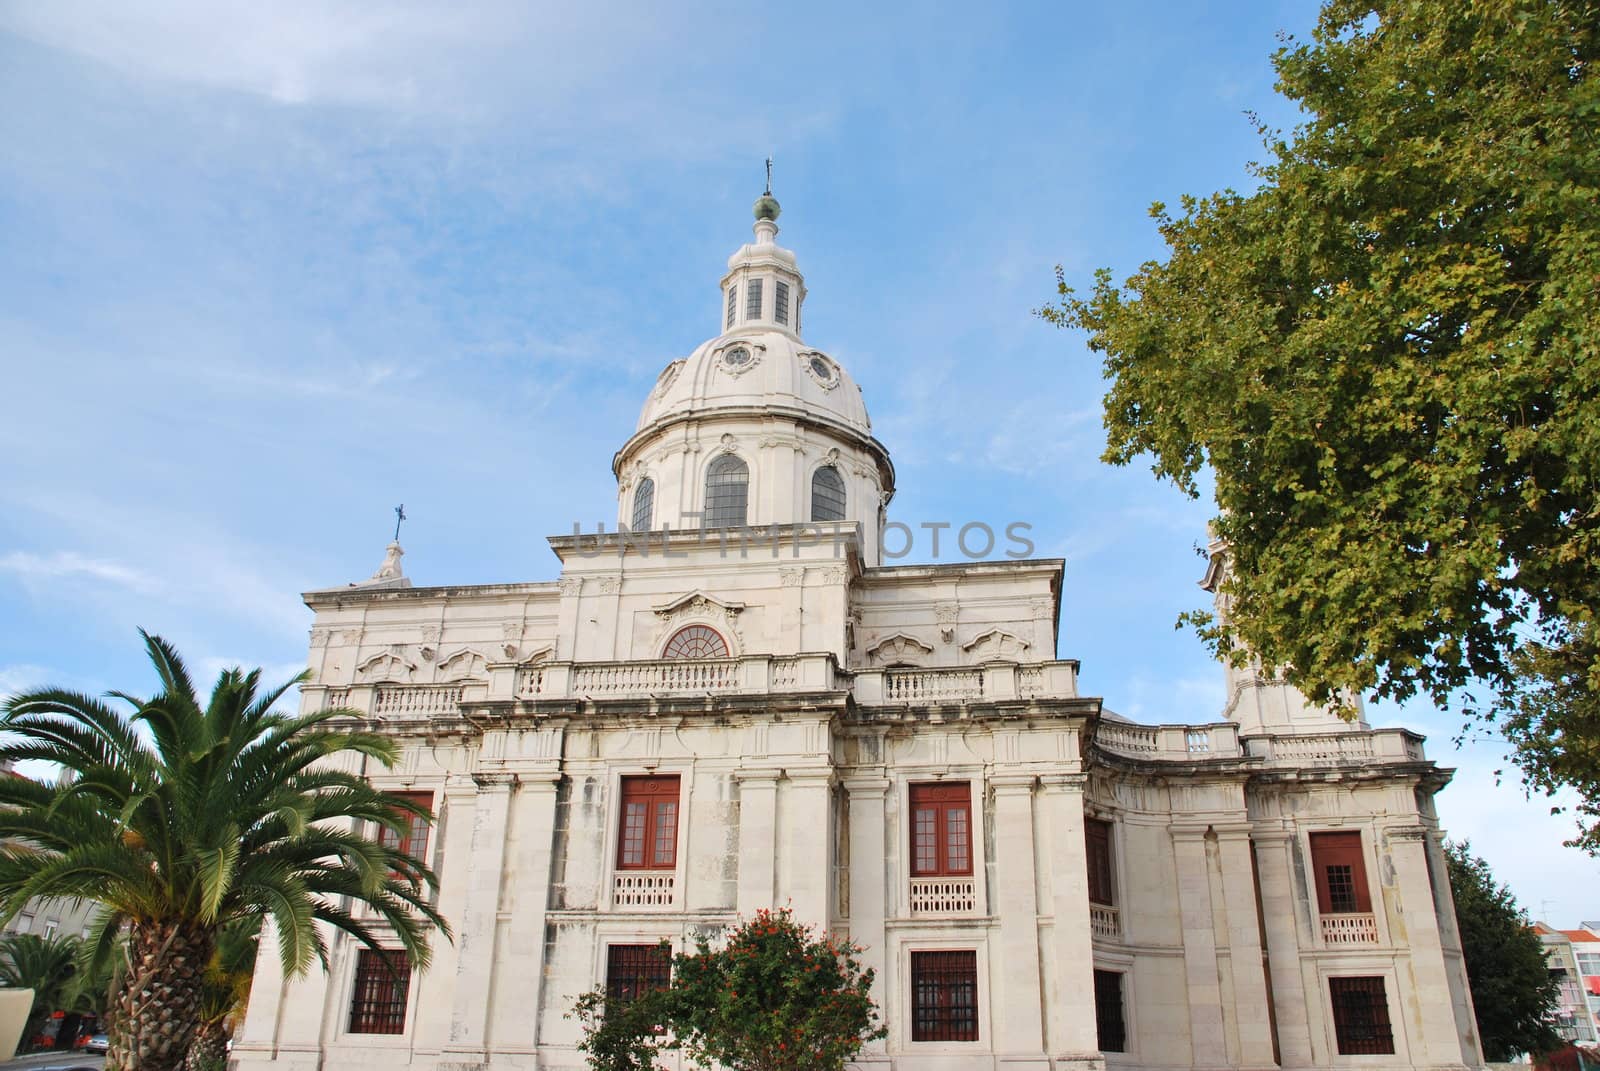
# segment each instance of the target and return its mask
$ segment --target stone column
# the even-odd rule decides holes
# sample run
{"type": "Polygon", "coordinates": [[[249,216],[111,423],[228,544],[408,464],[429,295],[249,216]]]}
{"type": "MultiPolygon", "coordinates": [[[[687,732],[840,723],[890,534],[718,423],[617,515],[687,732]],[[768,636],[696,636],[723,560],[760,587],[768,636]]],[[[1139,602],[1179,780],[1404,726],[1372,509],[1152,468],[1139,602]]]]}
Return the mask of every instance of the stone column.
{"type": "Polygon", "coordinates": [[[789,888],[788,897],[797,921],[827,930],[829,922],[829,888],[832,877],[832,840],[834,825],[830,812],[831,769],[789,769],[786,773],[788,778],[786,811],[789,888]]]}
{"type": "Polygon", "coordinates": [[[509,808],[516,777],[511,774],[478,774],[473,776],[478,788],[471,838],[471,851],[464,908],[455,938],[457,953],[456,982],[451,1027],[445,1050],[447,1057],[469,1062],[485,1060],[487,1054],[491,983],[495,967],[500,891],[502,887],[509,808]]]}
{"type": "Polygon", "coordinates": [[[1059,1064],[1080,1064],[1100,1058],[1096,1021],[1083,802],[1086,779],[1082,774],[1045,776],[1044,800],[1049,840],[1055,972],[1052,997],[1049,1001],[1049,1050],[1059,1064]]]}
{"type": "Polygon", "coordinates": [[[1293,871],[1293,835],[1286,830],[1258,830],[1253,835],[1259,871],[1262,919],[1266,933],[1270,983],[1277,1026],[1281,1066],[1285,1068],[1311,1067],[1316,1063],[1312,1042],[1306,995],[1302,973],[1298,899],[1293,871]]]}
{"type": "Polygon", "coordinates": [[[1221,1067],[1227,1063],[1228,1056],[1222,1011],[1209,876],[1207,872],[1205,831],[1199,827],[1174,828],[1173,838],[1184,949],[1185,977],[1189,1006],[1193,1064],[1197,1067],[1221,1067]]]}
{"type": "MultiPolygon", "coordinates": [[[[464,775],[450,774],[437,812],[442,848],[436,849],[439,883],[437,909],[458,931],[463,921],[473,866],[472,847],[478,802],[478,787],[464,775]]],[[[437,1056],[449,1046],[456,1004],[454,996],[462,950],[459,932],[453,944],[438,937],[433,938],[434,964],[415,978],[414,1053],[423,1056],[437,1056]]]]}
{"type": "Polygon", "coordinates": [[[1257,910],[1248,826],[1231,826],[1217,829],[1218,844],[1227,928],[1226,938],[1232,961],[1234,1010],[1237,1024],[1241,1065],[1246,1068],[1268,1068],[1276,1066],[1273,1053],[1266,983],[1262,962],[1261,930],[1257,910]]]}
{"type": "Polygon", "coordinates": [[[1034,774],[1001,774],[990,779],[994,792],[997,878],[992,909],[999,919],[999,962],[991,965],[990,1009],[996,1024],[996,1048],[1005,1064],[1035,1063],[1046,1068],[1039,975],[1039,934],[1033,802],[1034,774]]]}
{"type": "MultiPolygon", "coordinates": [[[[1435,905],[1427,872],[1426,853],[1427,830],[1419,826],[1384,830],[1388,853],[1394,869],[1394,884],[1397,895],[1390,927],[1393,940],[1409,945],[1412,981],[1417,990],[1411,994],[1394,994],[1394,1003],[1415,1013],[1424,1052],[1411,1052],[1412,1061],[1434,1067],[1465,1067],[1465,1041],[1456,1021],[1452,994],[1443,954],[1435,905]]],[[[1402,974],[1399,984],[1404,985],[1406,980],[1402,974]]]]}
{"type": "Polygon", "coordinates": [[[506,916],[503,939],[496,961],[492,1039],[496,1054],[535,1054],[544,984],[544,937],[552,859],[559,770],[519,773],[520,788],[512,799],[512,852],[508,864],[506,916]]]}
{"type": "Polygon", "coordinates": [[[744,769],[736,773],[740,786],[739,838],[739,864],[737,890],[737,911],[748,919],[758,910],[773,907],[776,870],[776,794],[779,771],[774,769],[744,769]]]}
{"type": "MultiPolygon", "coordinates": [[[[846,781],[849,811],[849,914],[851,940],[862,947],[861,963],[875,972],[871,995],[882,1019],[888,1020],[894,1013],[888,1006],[887,983],[893,966],[887,956],[885,918],[899,883],[907,879],[895,868],[886,845],[887,824],[885,802],[891,782],[881,776],[858,776],[846,781]]],[[[885,1040],[869,1041],[863,1052],[867,1057],[885,1053],[885,1040]]]]}

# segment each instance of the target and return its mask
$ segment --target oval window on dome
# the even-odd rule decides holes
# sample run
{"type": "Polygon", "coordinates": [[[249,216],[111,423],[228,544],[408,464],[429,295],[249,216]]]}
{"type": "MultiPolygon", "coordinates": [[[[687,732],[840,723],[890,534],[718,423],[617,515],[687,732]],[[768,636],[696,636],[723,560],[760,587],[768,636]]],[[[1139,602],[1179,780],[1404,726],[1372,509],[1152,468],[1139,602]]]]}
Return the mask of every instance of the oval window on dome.
{"type": "Polygon", "coordinates": [[[831,389],[839,383],[839,372],[837,366],[825,355],[816,352],[802,353],[800,358],[805,369],[810,376],[826,389],[831,389]]]}
{"type": "Polygon", "coordinates": [[[704,625],[689,625],[675,632],[666,643],[663,653],[664,659],[713,659],[729,657],[729,650],[725,640],[716,630],[704,625]]]}
{"type": "Polygon", "coordinates": [[[751,363],[752,357],[748,348],[741,346],[736,346],[726,351],[723,356],[723,362],[731,368],[742,369],[751,363]]]}
{"type": "Polygon", "coordinates": [[[811,518],[814,522],[843,521],[846,515],[846,493],[844,481],[836,468],[830,464],[816,470],[812,479],[811,518]]]}

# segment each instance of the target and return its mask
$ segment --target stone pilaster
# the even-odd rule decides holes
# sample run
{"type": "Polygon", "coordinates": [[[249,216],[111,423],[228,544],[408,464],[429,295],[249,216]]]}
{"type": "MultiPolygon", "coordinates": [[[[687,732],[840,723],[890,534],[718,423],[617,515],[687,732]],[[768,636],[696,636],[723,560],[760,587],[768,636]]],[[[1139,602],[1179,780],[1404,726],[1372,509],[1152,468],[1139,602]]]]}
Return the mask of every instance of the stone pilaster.
{"type": "Polygon", "coordinates": [[[1003,1065],[1046,1067],[1039,976],[1039,929],[1033,796],[1036,779],[1033,775],[1000,775],[991,778],[995,801],[994,826],[997,877],[992,907],[999,920],[998,964],[991,964],[991,1010],[996,1023],[996,1047],[1003,1065]]]}
{"type": "Polygon", "coordinates": [[[1095,1014],[1091,928],[1088,893],[1083,800],[1086,778],[1080,774],[1045,776],[1044,803],[1049,833],[1055,974],[1053,999],[1049,1003],[1049,1050],[1059,1065],[1081,1066],[1100,1057],[1095,1014]]]}
{"type": "Polygon", "coordinates": [[[1240,1065],[1246,1068],[1267,1068],[1275,1066],[1272,1045],[1272,1028],[1269,1016],[1260,922],[1257,911],[1249,834],[1246,826],[1218,828],[1218,847],[1227,926],[1226,941],[1231,954],[1233,983],[1233,1010],[1238,1033],[1240,1065]]]}
{"type": "Polygon", "coordinates": [[[739,861],[737,890],[737,911],[746,918],[759,910],[774,906],[774,890],[776,874],[776,800],[779,771],[774,769],[744,769],[737,773],[740,790],[739,835],[739,861]]]}
{"type": "Polygon", "coordinates": [[[829,889],[832,878],[832,842],[834,826],[830,813],[831,769],[787,769],[786,802],[788,899],[797,921],[826,929],[829,924],[829,889]]]}
{"type": "MultiPolygon", "coordinates": [[[[887,849],[886,796],[892,782],[878,775],[847,779],[849,840],[849,916],[851,940],[862,947],[861,962],[875,972],[871,994],[882,1018],[889,1014],[886,989],[892,966],[886,954],[886,921],[890,899],[899,883],[907,879],[895,867],[887,849]]],[[[870,1041],[862,1053],[867,1059],[885,1053],[885,1040],[870,1041]]]]}
{"type": "Polygon", "coordinates": [[[1254,835],[1260,881],[1262,920],[1266,931],[1269,974],[1278,1033],[1281,1066],[1285,1068],[1309,1067],[1315,1065],[1301,957],[1298,899],[1293,871],[1292,834],[1282,830],[1258,831],[1254,835]]]}
{"type": "Polygon", "coordinates": [[[555,807],[560,773],[550,770],[537,773],[519,773],[519,788],[512,798],[512,832],[507,901],[503,906],[503,935],[498,950],[493,998],[492,1035],[496,1054],[533,1054],[537,1050],[539,1017],[528,1010],[543,1007],[545,928],[556,814],[555,807]]]}
{"type": "Polygon", "coordinates": [[[1188,826],[1173,831],[1180,912],[1183,933],[1185,980],[1189,1006],[1193,1065],[1199,1069],[1225,1066],[1228,1059],[1216,949],[1209,875],[1207,871],[1205,830],[1188,826]]]}
{"type": "Polygon", "coordinates": [[[1475,1065],[1482,1059],[1474,1044],[1469,1049],[1467,1037],[1458,1024],[1438,926],[1438,918],[1427,871],[1427,831],[1419,826],[1384,830],[1388,854],[1394,870],[1394,883],[1397,895],[1389,925],[1396,940],[1409,946],[1413,995],[1398,994],[1397,1004],[1417,1015],[1417,1030],[1426,1052],[1412,1052],[1414,1062],[1437,1068],[1466,1066],[1469,1060],[1475,1065]]]}
{"type": "Polygon", "coordinates": [[[478,790],[473,819],[465,904],[455,941],[457,950],[456,982],[450,1032],[445,1052],[448,1059],[469,1063],[487,1060],[489,1014],[491,1006],[493,971],[497,956],[497,934],[510,802],[517,778],[509,774],[477,774],[474,779],[478,790]]]}

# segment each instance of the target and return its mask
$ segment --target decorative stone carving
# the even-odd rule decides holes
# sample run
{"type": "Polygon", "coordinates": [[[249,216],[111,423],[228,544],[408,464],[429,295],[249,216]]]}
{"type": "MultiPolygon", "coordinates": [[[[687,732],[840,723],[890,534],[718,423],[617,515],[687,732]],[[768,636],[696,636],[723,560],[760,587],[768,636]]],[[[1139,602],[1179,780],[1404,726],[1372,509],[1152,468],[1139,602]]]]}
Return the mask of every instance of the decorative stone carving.
{"type": "Polygon", "coordinates": [[[598,589],[601,594],[617,594],[620,590],[622,577],[617,574],[600,576],[598,583],[598,589]]]}
{"type": "Polygon", "coordinates": [[[654,389],[655,396],[659,397],[664,395],[672,386],[685,363],[685,359],[679,359],[668,364],[660,374],[654,389]]]}
{"type": "Polygon", "coordinates": [[[952,642],[955,637],[955,628],[958,618],[958,604],[949,602],[937,604],[935,608],[935,617],[940,629],[941,638],[947,643],[952,642]]]}
{"type": "Polygon", "coordinates": [[[1016,662],[1022,660],[1030,645],[1012,633],[999,629],[990,629],[963,645],[963,649],[973,662],[1004,661],[1016,662]]]}
{"type": "Polygon", "coordinates": [[[362,629],[357,628],[337,631],[332,634],[338,646],[359,646],[364,634],[362,629]]]}
{"type": "Polygon", "coordinates": [[[407,682],[412,681],[417,666],[392,650],[382,652],[369,657],[356,666],[356,676],[358,680],[370,682],[384,681],[407,682]]]}
{"type": "Polygon", "coordinates": [[[803,584],[805,569],[798,567],[786,567],[780,569],[780,584],[784,587],[799,587],[803,584]]]}
{"type": "Polygon", "coordinates": [[[313,648],[322,648],[328,645],[330,638],[330,630],[321,628],[313,628],[310,633],[310,646],[313,648]]]}
{"type": "Polygon", "coordinates": [[[865,653],[873,664],[881,666],[905,663],[915,665],[923,665],[934,650],[932,646],[906,633],[896,633],[867,648],[865,653]]]}
{"type": "Polygon", "coordinates": [[[830,566],[818,570],[818,575],[824,584],[843,584],[847,579],[846,569],[842,566],[830,566]]]}
{"type": "Polygon", "coordinates": [[[581,594],[582,586],[582,578],[562,576],[557,582],[559,592],[562,597],[575,597],[581,594]]]}
{"type": "Polygon", "coordinates": [[[439,682],[450,682],[469,679],[482,680],[487,678],[487,660],[481,653],[469,648],[462,648],[441,661],[436,670],[435,679],[439,682]]]}

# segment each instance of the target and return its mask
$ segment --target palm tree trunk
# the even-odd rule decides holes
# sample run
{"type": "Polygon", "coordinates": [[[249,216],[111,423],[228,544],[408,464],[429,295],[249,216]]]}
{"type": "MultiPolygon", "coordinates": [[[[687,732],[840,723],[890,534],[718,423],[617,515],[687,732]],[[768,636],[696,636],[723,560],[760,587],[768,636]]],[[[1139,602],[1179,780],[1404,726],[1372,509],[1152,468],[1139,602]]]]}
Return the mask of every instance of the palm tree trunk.
{"type": "Polygon", "coordinates": [[[107,1071],[176,1071],[181,1068],[199,1024],[205,967],[213,954],[214,931],[183,922],[134,924],[130,930],[127,953],[129,958],[127,976],[113,1003],[115,1008],[105,1067],[107,1071]]]}
{"type": "Polygon", "coordinates": [[[202,1024],[188,1050],[183,1066],[185,1071],[221,1071],[225,1067],[227,1034],[221,1020],[202,1024]]]}

